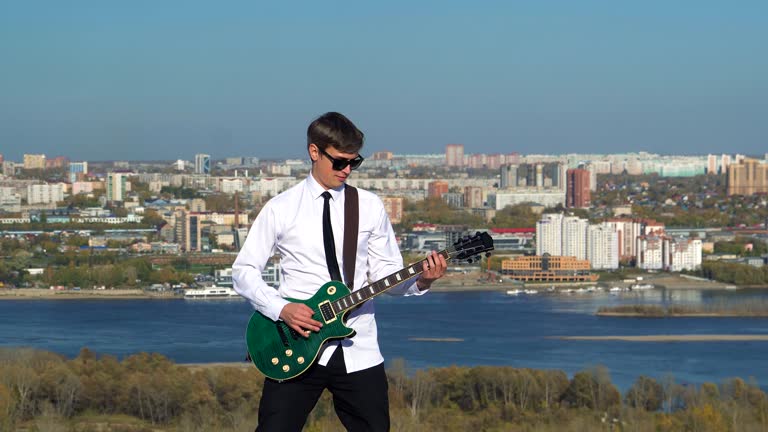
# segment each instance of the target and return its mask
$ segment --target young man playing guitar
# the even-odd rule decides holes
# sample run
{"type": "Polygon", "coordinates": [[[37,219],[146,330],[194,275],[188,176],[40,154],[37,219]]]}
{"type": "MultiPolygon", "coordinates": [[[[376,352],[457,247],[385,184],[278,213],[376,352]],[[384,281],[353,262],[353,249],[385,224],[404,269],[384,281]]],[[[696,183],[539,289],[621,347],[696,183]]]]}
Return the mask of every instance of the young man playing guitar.
{"type": "MultiPolygon", "coordinates": [[[[307,149],[312,162],[311,173],[305,180],[268,201],[255,220],[233,266],[234,289],[253,305],[257,311],[272,321],[285,323],[295,337],[309,338],[313,332],[319,332],[323,324],[313,310],[305,304],[287,299],[308,299],[330,280],[341,280],[339,268],[345,268],[341,246],[345,237],[345,183],[349,176],[364,160],[360,153],[365,135],[343,114],[329,112],[312,121],[307,132],[307,149]],[[282,274],[279,289],[270,288],[260,277],[269,257],[280,254],[282,274]]],[[[378,343],[373,301],[367,301],[346,315],[346,326],[354,330],[354,336],[325,343],[308,369],[296,377],[281,381],[266,378],[258,413],[259,421],[257,431],[300,431],[322,392],[326,388],[331,392],[336,413],[347,430],[362,431],[385,431],[389,429],[389,411],[386,376],[378,343]]],[[[353,280],[343,280],[347,287],[358,290],[370,280],[377,280],[404,267],[391,224],[380,199],[373,193],[358,189],[359,211],[356,255],[353,280]]],[[[421,295],[446,272],[445,256],[432,252],[424,261],[421,273],[395,286],[389,293],[404,295],[421,295]]]]}

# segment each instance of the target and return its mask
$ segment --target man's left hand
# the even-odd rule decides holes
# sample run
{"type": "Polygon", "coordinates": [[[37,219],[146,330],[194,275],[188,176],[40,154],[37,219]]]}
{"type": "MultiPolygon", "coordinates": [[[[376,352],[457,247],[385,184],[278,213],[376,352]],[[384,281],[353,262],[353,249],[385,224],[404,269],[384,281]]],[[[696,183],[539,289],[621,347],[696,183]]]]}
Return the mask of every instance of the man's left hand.
{"type": "Polygon", "coordinates": [[[423,262],[423,271],[416,283],[419,290],[424,290],[429,289],[434,281],[444,276],[447,268],[447,263],[444,256],[434,251],[432,251],[423,262]]]}

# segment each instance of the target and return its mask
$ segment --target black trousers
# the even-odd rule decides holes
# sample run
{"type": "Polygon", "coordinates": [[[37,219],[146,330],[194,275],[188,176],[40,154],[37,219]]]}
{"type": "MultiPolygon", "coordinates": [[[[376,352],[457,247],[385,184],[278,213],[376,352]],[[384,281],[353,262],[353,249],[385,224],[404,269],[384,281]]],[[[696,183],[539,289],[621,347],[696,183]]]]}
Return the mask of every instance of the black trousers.
{"type": "Polygon", "coordinates": [[[321,366],[316,363],[303,374],[294,379],[282,382],[266,379],[259,407],[257,432],[268,432],[301,431],[309,415],[325,388],[332,393],[335,411],[342,423],[348,431],[388,431],[390,427],[387,378],[383,364],[357,372],[347,373],[343,357],[342,349],[339,345],[336,349],[327,366],[321,366]]]}

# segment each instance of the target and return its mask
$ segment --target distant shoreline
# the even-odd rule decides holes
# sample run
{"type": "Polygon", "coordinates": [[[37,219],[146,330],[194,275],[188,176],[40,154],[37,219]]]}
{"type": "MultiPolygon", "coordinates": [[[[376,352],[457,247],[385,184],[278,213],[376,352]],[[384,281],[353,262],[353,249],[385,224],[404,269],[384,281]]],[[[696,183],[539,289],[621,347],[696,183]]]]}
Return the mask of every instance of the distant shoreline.
{"type": "Polygon", "coordinates": [[[655,315],[631,312],[596,312],[595,316],[610,317],[651,318],[768,318],[768,316],[764,313],[756,313],[754,314],[746,313],[676,313],[655,315]]]}
{"type": "Polygon", "coordinates": [[[601,341],[618,341],[641,342],[704,342],[727,341],[768,341],[768,334],[752,335],[738,335],[716,334],[708,335],[646,335],[638,336],[622,335],[600,336],[550,336],[551,339],[572,340],[601,341]]]}
{"type": "MultiPolygon", "coordinates": [[[[141,299],[168,300],[183,299],[182,296],[170,294],[148,293],[140,289],[132,289],[122,288],[107,290],[92,290],[88,289],[77,291],[68,290],[56,291],[40,288],[23,288],[13,289],[5,288],[0,290],[0,300],[31,300],[35,299],[46,300],[123,299],[141,299]]],[[[602,281],[586,283],[563,283],[541,282],[521,284],[505,279],[502,283],[495,280],[488,280],[484,272],[457,275],[452,273],[440,280],[431,288],[432,292],[446,293],[455,292],[486,292],[505,291],[512,288],[530,287],[535,288],[555,286],[556,287],[567,287],[593,285],[605,287],[618,286],[629,286],[633,284],[623,281],[602,281]]],[[[656,288],[675,289],[727,289],[750,288],[768,288],[764,286],[737,286],[730,284],[687,277],[676,274],[651,274],[644,275],[644,279],[637,282],[653,284],[656,288]]]]}
{"type": "Polygon", "coordinates": [[[173,295],[163,294],[148,294],[140,289],[122,289],[100,290],[86,290],[74,291],[70,290],[60,291],[36,288],[20,288],[18,289],[0,289],[0,301],[5,300],[91,300],[95,299],[104,300],[132,300],[141,299],[166,300],[181,299],[182,297],[173,295]]]}

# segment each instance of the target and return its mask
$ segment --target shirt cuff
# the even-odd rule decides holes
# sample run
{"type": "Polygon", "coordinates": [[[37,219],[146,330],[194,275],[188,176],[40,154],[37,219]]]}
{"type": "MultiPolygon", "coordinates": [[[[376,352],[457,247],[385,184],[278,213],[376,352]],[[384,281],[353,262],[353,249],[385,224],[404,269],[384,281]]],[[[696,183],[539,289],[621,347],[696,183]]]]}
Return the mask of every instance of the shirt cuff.
{"type": "Polygon", "coordinates": [[[285,306],[291,302],[282,298],[278,298],[271,302],[266,311],[266,316],[274,321],[278,321],[280,318],[280,314],[282,310],[285,306]]]}

